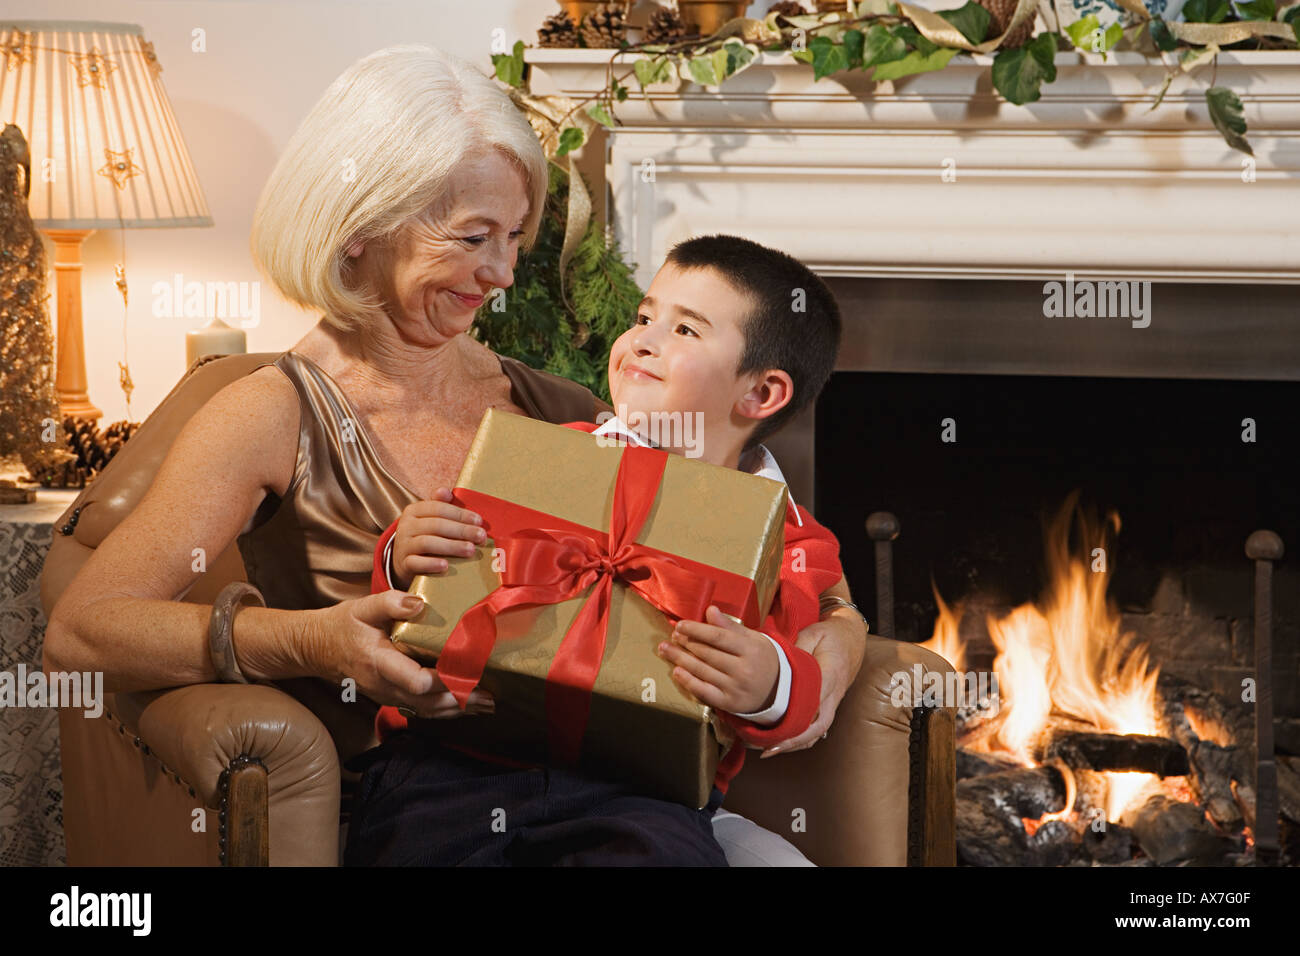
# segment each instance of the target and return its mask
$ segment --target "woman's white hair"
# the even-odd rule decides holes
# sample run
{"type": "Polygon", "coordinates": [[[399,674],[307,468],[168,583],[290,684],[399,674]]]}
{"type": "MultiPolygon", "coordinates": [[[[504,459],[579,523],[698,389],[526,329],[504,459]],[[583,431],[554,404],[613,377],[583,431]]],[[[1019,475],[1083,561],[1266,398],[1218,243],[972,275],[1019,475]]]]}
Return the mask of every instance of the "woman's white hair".
{"type": "Polygon", "coordinates": [[[521,171],[530,201],[520,246],[527,249],[536,238],[547,192],[547,159],[529,122],[494,81],[462,59],[429,46],[403,45],[380,50],[356,62],[336,79],[300,124],[264,187],[254,217],[251,238],[253,258],[285,297],[322,315],[326,322],[345,330],[381,319],[383,312],[378,296],[346,284],[347,249],[358,241],[388,243],[442,196],[450,174],[466,156],[496,147],[521,171]]]}

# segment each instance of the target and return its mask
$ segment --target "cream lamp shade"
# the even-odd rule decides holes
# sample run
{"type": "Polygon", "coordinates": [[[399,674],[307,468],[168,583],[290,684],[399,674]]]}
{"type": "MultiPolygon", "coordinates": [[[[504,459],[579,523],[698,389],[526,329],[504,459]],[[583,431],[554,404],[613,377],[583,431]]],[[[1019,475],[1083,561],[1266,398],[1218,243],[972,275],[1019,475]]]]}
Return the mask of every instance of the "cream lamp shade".
{"type": "Polygon", "coordinates": [[[55,267],[58,277],[58,390],[64,413],[97,419],[101,413],[88,401],[81,329],[80,244],[94,229],[211,226],[213,222],[182,135],[161,82],[162,67],[139,25],[103,22],[0,20],[0,120],[19,126],[29,143],[31,160],[29,207],[33,221],[56,244],[55,267]]]}

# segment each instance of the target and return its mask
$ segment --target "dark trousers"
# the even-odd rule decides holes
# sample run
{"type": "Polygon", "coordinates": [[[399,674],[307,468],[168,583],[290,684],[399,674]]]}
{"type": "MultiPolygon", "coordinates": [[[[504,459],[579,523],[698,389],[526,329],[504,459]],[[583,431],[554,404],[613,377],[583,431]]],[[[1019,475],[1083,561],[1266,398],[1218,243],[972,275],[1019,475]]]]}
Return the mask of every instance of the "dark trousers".
{"type": "Polygon", "coordinates": [[[700,810],[635,794],[621,786],[565,770],[519,770],[485,762],[449,749],[408,731],[395,733],[360,759],[365,768],[351,813],[344,860],[348,866],[397,865],[436,866],[727,866],[725,857],[712,832],[712,817],[723,797],[715,787],[709,805],[700,810]]]}

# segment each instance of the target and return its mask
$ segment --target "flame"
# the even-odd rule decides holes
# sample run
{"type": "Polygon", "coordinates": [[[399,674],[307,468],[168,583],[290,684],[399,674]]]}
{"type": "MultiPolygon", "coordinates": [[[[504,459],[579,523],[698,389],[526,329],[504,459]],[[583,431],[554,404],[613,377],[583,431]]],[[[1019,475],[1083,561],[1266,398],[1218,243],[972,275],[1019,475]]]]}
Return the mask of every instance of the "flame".
{"type": "MultiPolygon", "coordinates": [[[[1002,618],[987,617],[988,632],[998,652],[994,664],[1005,719],[995,733],[972,745],[972,749],[1001,752],[1029,766],[1038,766],[1054,718],[1071,720],[1107,733],[1160,735],[1156,690],[1158,669],[1151,665],[1146,648],[1136,643],[1133,633],[1121,632],[1121,617],[1106,595],[1110,577],[1110,541],[1120,528],[1119,516],[1112,511],[1101,523],[1094,520],[1078,506],[1078,491],[1070,494],[1046,529],[1045,537],[1047,584],[1039,602],[1019,606],[1002,618]],[[1071,528],[1078,528],[1071,548],[1071,528]]],[[[1113,821],[1158,789],[1157,778],[1149,773],[1105,773],[1108,784],[1106,816],[1113,821]]],[[[965,652],[958,637],[958,619],[935,593],[939,611],[933,637],[924,644],[942,655],[960,671],[965,652]]],[[[1065,811],[1044,816],[1043,821],[1072,813],[1070,800],[1065,811]]]]}
{"type": "Polygon", "coordinates": [[[940,595],[932,579],[931,588],[939,611],[932,637],[919,645],[938,654],[949,662],[959,674],[965,670],[965,647],[959,636],[959,626],[960,614],[955,615],[940,595]]]}

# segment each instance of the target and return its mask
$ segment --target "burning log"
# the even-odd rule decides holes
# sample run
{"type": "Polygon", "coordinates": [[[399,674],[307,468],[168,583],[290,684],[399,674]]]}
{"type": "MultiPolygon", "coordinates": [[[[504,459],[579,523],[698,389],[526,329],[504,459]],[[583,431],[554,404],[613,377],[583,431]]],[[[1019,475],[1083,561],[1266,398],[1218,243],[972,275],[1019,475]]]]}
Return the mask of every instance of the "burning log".
{"type": "Polygon", "coordinates": [[[1063,809],[1066,782],[1058,771],[1048,767],[994,772],[957,782],[957,855],[962,864],[980,866],[1013,866],[1053,861],[1064,854],[1057,847],[1065,838],[1055,826],[1031,845],[1021,818],[1037,819],[1046,813],[1063,809]]]}
{"type": "Polygon", "coordinates": [[[1190,769],[1189,780],[1193,795],[1205,807],[1214,821],[1222,827],[1234,831],[1240,830],[1245,824],[1245,818],[1233,788],[1233,779],[1237,781],[1242,801],[1246,802],[1248,789],[1252,818],[1254,797],[1244,754],[1236,748],[1219,746],[1208,741],[1198,740],[1193,745],[1189,754],[1190,769]]]}
{"type": "Polygon", "coordinates": [[[1022,765],[1010,758],[997,754],[978,753],[959,746],[956,752],[956,775],[959,780],[995,773],[1023,769],[1022,765]]]}
{"type": "Polygon", "coordinates": [[[1029,865],[1040,866],[1064,866],[1076,855],[1080,839],[1078,833],[1065,821],[1053,818],[1040,826],[1029,840],[1029,865]]]}
{"type": "Polygon", "coordinates": [[[1028,838],[1020,822],[998,807],[982,799],[968,798],[959,793],[956,806],[957,855],[960,864],[975,866],[1012,866],[1023,865],[1028,848],[1028,838]]]}
{"type": "Polygon", "coordinates": [[[1071,768],[1084,768],[1096,771],[1141,772],[1156,774],[1161,777],[1185,775],[1189,769],[1187,752],[1177,743],[1164,737],[1133,734],[1127,735],[1071,732],[1055,737],[1047,749],[1047,757],[1060,756],[1071,768]]]}
{"type": "Polygon", "coordinates": [[[1081,844],[1086,855],[1095,862],[1103,864],[1116,864],[1123,863],[1131,859],[1133,854],[1133,832],[1121,824],[1107,822],[1099,828],[1085,827],[1081,835],[1081,844]]]}
{"type": "Polygon", "coordinates": [[[1143,851],[1159,866],[1178,864],[1205,865],[1225,865],[1233,851],[1240,849],[1233,841],[1218,832],[1196,805],[1173,800],[1161,793],[1152,796],[1140,807],[1125,814],[1121,822],[1130,828],[1143,851]]]}
{"type": "Polygon", "coordinates": [[[988,774],[961,781],[957,785],[958,798],[965,796],[970,799],[985,800],[1003,808],[1018,818],[1038,819],[1044,815],[1064,809],[1066,788],[1063,776],[1054,767],[1037,767],[988,774]]]}

